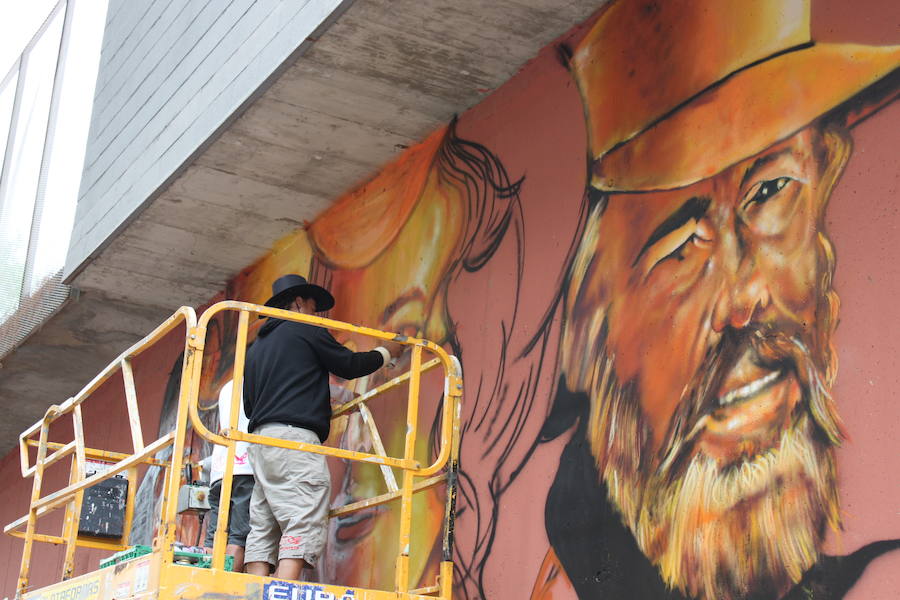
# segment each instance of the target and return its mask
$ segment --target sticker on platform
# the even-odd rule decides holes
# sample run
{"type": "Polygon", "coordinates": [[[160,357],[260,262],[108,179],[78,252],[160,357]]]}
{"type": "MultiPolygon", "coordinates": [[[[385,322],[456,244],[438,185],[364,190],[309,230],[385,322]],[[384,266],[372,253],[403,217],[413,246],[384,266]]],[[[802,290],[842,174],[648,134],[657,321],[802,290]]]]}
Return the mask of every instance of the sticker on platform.
{"type": "Polygon", "coordinates": [[[149,585],[150,560],[146,560],[136,565],[134,574],[133,593],[137,594],[146,591],[149,585]]]}
{"type": "MultiPolygon", "coordinates": [[[[85,459],[85,476],[88,477],[98,473],[105,473],[111,469],[116,463],[112,462],[90,459],[85,459]]],[[[114,477],[118,479],[125,479],[127,478],[125,473],[117,473],[114,477]]]]}
{"type": "Polygon", "coordinates": [[[105,576],[103,588],[103,600],[112,600],[114,596],[114,574],[112,571],[108,571],[105,576]]]}
{"type": "Polygon", "coordinates": [[[324,589],[324,586],[315,584],[301,584],[285,581],[275,581],[265,584],[263,592],[263,600],[358,600],[353,590],[348,589],[342,595],[337,595],[324,589]]]}
{"type": "Polygon", "coordinates": [[[52,588],[35,597],[28,598],[31,600],[96,600],[99,596],[100,582],[97,576],[85,580],[81,580],[69,583],[63,586],[52,588]]]}

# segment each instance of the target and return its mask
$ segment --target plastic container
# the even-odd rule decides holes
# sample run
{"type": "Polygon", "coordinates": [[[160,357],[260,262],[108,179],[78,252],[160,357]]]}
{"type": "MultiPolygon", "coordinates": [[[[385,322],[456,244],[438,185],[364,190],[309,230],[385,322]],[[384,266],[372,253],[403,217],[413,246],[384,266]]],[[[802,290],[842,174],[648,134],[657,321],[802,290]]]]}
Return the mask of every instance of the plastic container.
{"type": "Polygon", "coordinates": [[[133,559],[151,553],[152,550],[150,546],[144,545],[137,545],[117,553],[106,559],[100,561],[100,568],[103,568],[133,559]]]}
{"type": "MultiPolygon", "coordinates": [[[[174,553],[174,560],[176,564],[206,569],[211,568],[212,556],[206,553],[176,549],[174,553]]],[[[150,546],[142,545],[137,545],[125,550],[117,553],[106,559],[100,561],[100,569],[125,562],[149,554],[152,550],[150,546]]],[[[230,555],[226,555],[224,567],[226,571],[233,571],[234,558],[230,555]]]]}

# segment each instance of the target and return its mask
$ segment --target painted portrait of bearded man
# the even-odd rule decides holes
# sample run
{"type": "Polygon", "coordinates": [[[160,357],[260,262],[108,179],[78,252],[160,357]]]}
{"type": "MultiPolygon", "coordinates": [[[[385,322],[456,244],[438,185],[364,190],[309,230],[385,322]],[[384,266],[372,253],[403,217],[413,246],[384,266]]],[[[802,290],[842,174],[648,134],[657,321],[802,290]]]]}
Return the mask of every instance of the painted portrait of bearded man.
{"type": "Polygon", "coordinates": [[[561,50],[584,102],[589,142],[589,215],[566,281],[558,393],[543,435],[559,436],[561,414],[576,415],[576,431],[565,450],[546,506],[550,548],[532,597],[692,598],[710,600],[843,597],[872,558],[899,545],[888,539],[847,557],[825,557],[821,550],[826,531],[840,529],[835,450],[846,436],[831,392],[838,367],[832,337],[838,322],[839,298],[832,284],[836,253],[826,231],[825,208],[852,152],[851,128],[898,95],[900,47],[814,43],[810,37],[808,0],[670,1],[622,0],[609,4],[577,46],[561,50]]]}

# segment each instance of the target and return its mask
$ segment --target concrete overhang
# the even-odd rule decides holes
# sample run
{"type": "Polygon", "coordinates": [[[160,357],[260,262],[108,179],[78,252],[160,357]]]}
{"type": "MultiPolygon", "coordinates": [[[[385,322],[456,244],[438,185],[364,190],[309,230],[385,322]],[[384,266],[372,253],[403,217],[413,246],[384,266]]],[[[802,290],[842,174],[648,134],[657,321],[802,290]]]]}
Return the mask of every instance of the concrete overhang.
{"type": "Polygon", "coordinates": [[[370,177],[410,145],[475,104],[506,81],[547,44],[589,16],[603,2],[596,0],[359,0],[343,5],[344,11],[317,39],[307,39],[281,69],[147,201],[68,278],[74,292],[62,309],[4,360],[0,374],[0,398],[8,414],[0,424],[0,453],[14,446],[18,433],[40,418],[48,406],[74,394],[109,362],[181,305],[201,306],[223,290],[226,282],[261,256],[281,237],[302,226],[342,195],[370,177]]]}

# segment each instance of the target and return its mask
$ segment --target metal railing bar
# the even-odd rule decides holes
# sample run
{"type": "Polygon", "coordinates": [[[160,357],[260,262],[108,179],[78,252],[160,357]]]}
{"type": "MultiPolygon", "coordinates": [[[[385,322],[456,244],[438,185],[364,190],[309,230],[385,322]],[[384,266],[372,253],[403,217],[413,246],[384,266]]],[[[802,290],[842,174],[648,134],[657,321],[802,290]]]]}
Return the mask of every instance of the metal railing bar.
{"type": "MultiPolygon", "coordinates": [[[[305,323],[336,330],[354,333],[385,340],[393,340],[420,350],[425,349],[437,356],[445,370],[445,388],[442,412],[441,443],[437,459],[427,467],[413,467],[415,477],[431,476],[443,468],[450,456],[450,439],[452,432],[453,402],[449,401],[451,396],[461,396],[461,374],[458,361],[453,361],[443,348],[430,341],[377,330],[324,318],[232,300],[218,302],[206,309],[199,318],[195,333],[190,334],[190,347],[202,354],[205,344],[206,326],[215,315],[226,310],[240,311],[297,322],[305,323]]],[[[211,432],[199,418],[196,393],[188,410],[195,433],[209,442],[227,446],[227,439],[239,440],[292,449],[300,449],[328,456],[378,464],[387,464],[406,469],[411,468],[399,463],[400,459],[379,457],[374,455],[312,445],[301,448],[295,445],[287,446],[271,443],[277,438],[266,438],[229,430],[221,435],[211,432]]]]}
{"type": "MultiPolygon", "coordinates": [[[[28,515],[26,515],[8,524],[4,528],[4,533],[12,535],[17,533],[21,533],[23,537],[27,534],[25,532],[21,532],[14,531],[19,527],[27,523],[28,515]]],[[[37,510],[36,517],[39,518],[44,515],[53,510],[52,508],[44,508],[37,510]]]]}
{"type": "MultiPolygon", "coordinates": [[[[44,471],[44,464],[47,449],[46,445],[49,434],[49,425],[45,417],[41,425],[38,448],[35,462],[36,470],[33,479],[33,483],[28,512],[25,519],[26,527],[26,534],[17,582],[17,596],[21,596],[27,588],[31,556],[34,541],[33,536],[36,532],[36,523],[38,516],[38,510],[34,505],[40,497],[44,471]]],[[[50,407],[46,414],[51,414],[55,407],[50,407]]]]}
{"type": "Polygon", "coordinates": [[[437,593],[441,590],[439,585],[433,585],[429,586],[415,589],[410,591],[409,594],[418,595],[432,595],[437,593]]]}
{"type": "MultiPolygon", "coordinates": [[[[399,593],[409,592],[409,563],[411,532],[412,501],[414,482],[414,474],[409,470],[402,472],[403,482],[400,492],[401,499],[398,539],[398,553],[395,570],[395,591],[399,593]]],[[[422,354],[422,347],[417,345],[412,348],[410,363],[410,369],[411,375],[408,388],[407,422],[404,449],[404,458],[411,459],[415,456],[416,435],[418,430],[419,397],[421,376],[422,354]]],[[[446,440],[442,438],[442,446],[446,440]]]]}
{"type": "MultiPolygon", "coordinates": [[[[70,579],[74,571],[74,565],[76,544],[84,495],[83,489],[74,493],[66,506],[63,531],[63,536],[66,540],[66,547],[63,564],[62,580],[70,579]]],[[[70,484],[75,484],[85,479],[85,462],[84,439],[82,413],[81,406],[77,405],[73,410],[72,415],[74,440],[76,444],[75,456],[72,462],[70,472],[70,484]]]]}
{"type": "MultiPolygon", "coordinates": [[[[81,489],[85,489],[98,482],[111,477],[120,472],[145,462],[142,458],[146,455],[155,453],[173,443],[174,433],[169,433],[153,443],[147,446],[141,455],[133,455],[111,466],[109,470],[94,475],[76,484],[69,486],[40,499],[31,506],[37,509],[36,517],[41,517],[56,508],[81,489]]],[[[26,523],[28,519],[27,515],[8,524],[4,528],[4,533],[11,533],[17,528],[26,523]]]]}
{"type": "MultiPolygon", "coordinates": [[[[62,415],[67,413],[82,402],[120,369],[122,361],[131,359],[141,354],[184,321],[189,332],[196,324],[196,314],[193,308],[182,306],[174,313],[149,334],[134,344],[106,366],[96,377],[74,396],[68,399],[61,406],[51,406],[44,418],[28,429],[20,436],[20,440],[29,437],[35,433],[44,422],[51,423],[62,415]]],[[[27,465],[22,476],[28,469],[27,465]]],[[[23,461],[24,466],[27,461],[23,461]]]]}
{"type": "MultiPolygon", "coordinates": [[[[131,546],[109,542],[105,542],[89,540],[78,538],[76,542],[78,547],[116,551],[128,549],[131,546]]],[[[57,536],[48,534],[36,534],[32,535],[35,541],[58,545],[66,544],[66,540],[61,536],[57,536]]],[[[13,530],[5,533],[10,536],[22,539],[26,538],[26,532],[13,530]]]]}
{"type": "Polygon", "coordinates": [[[218,313],[227,310],[246,311],[250,313],[285,320],[311,324],[333,330],[354,333],[383,340],[394,341],[409,345],[420,345],[427,348],[435,354],[444,358],[449,362],[449,357],[443,349],[432,342],[426,340],[356,325],[327,318],[303,314],[291,311],[231,300],[227,300],[215,304],[206,309],[198,319],[197,327],[205,333],[208,322],[218,313]]]}
{"type": "MultiPolygon", "coordinates": [[[[410,376],[410,372],[406,372],[357,397],[335,409],[332,414],[334,419],[353,410],[353,409],[380,394],[409,380],[410,376]]],[[[439,358],[434,358],[423,364],[421,370],[422,374],[436,367],[440,366],[441,362],[439,358]]]]}
{"type": "MultiPolygon", "coordinates": [[[[89,448],[85,447],[85,456],[87,459],[104,460],[111,460],[116,461],[124,459],[132,455],[130,454],[89,448]]],[[[146,458],[144,464],[163,467],[167,467],[169,462],[153,458],[146,458]]],[[[56,442],[47,442],[47,448],[51,450],[62,448],[64,444],[56,442]]],[[[38,447],[38,441],[29,439],[25,441],[28,446],[34,447],[38,447]]]]}
{"type": "MultiPolygon", "coordinates": [[[[219,511],[213,545],[212,568],[217,569],[224,568],[225,553],[230,512],[231,500],[236,441],[227,445],[223,477],[221,483],[219,505],[224,508],[219,511]]],[[[242,401],[243,378],[249,322],[249,313],[241,310],[239,317],[232,376],[232,388],[229,400],[230,408],[228,426],[232,431],[237,429],[241,412],[238,403],[242,401]]]]}
{"type": "Polygon", "coordinates": [[[142,453],[136,454],[113,465],[105,472],[98,473],[85,479],[80,482],[48,495],[36,501],[33,506],[39,509],[44,507],[53,508],[61,504],[77,491],[84,489],[113,476],[129,468],[141,463],[143,458],[155,453],[173,443],[174,433],[169,433],[146,447],[142,453]]]}
{"type": "Polygon", "coordinates": [[[414,474],[418,477],[425,477],[442,470],[450,458],[451,452],[453,429],[455,421],[461,418],[459,401],[462,395],[462,380],[458,362],[454,357],[455,364],[452,369],[448,369],[449,374],[445,379],[445,387],[442,410],[441,435],[441,444],[438,455],[430,466],[417,470],[414,474]]]}
{"type": "Polygon", "coordinates": [[[203,437],[221,445],[227,445],[218,440],[245,441],[251,443],[294,450],[298,450],[360,462],[397,467],[403,469],[419,469],[420,463],[416,460],[400,459],[392,457],[384,457],[374,454],[359,452],[326,446],[288,440],[254,434],[250,434],[235,430],[223,430],[222,435],[211,434],[212,439],[203,435],[203,437]]]}
{"type": "MultiPolygon", "coordinates": [[[[399,490],[395,492],[391,492],[345,505],[329,511],[329,518],[333,518],[361,510],[367,508],[376,506],[387,503],[400,497],[402,491],[399,490]]],[[[413,494],[436,486],[446,481],[446,475],[437,475],[413,484],[413,494]]]]}
{"type": "MultiPolygon", "coordinates": [[[[380,456],[387,457],[386,452],[372,414],[366,404],[359,404],[359,411],[364,422],[367,426],[371,437],[373,448],[376,454],[380,456]]],[[[388,491],[394,492],[398,490],[397,482],[393,472],[389,466],[381,464],[380,468],[388,491]]]]}
{"type": "MultiPolygon", "coordinates": [[[[136,467],[132,467],[127,470],[126,478],[128,482],[126,501],[126,508],[123,526],[123,541],[127,541],[130,532],[132,528],[136,506],[136,497],[138,486],[138,471],[136,467]]],[[[164,470],[163,475],[168,474],[164,470]]]]}
{"type": "MultiPolygon", "coordinates": [[[[46,468],[54,464],[63,458],[73,453],[76,449],[76,443],[74,439],[73,441],[61,446],[57,451],[49,455],[42,461],[44,468],[46,468]]],[[[30,468],[25,476],[30,477],[35,473],[36,465],[35,465],[30,468]]]]}
{"type": "Polygon", "coordinates": [[[143,450],[143,437],[137,400],[137,395],[134,381],[133,372],[130,359],[123,359],[120,363],[124,386],[129,425],[132,439],[134,452],[139,452],[143,450]]]}

